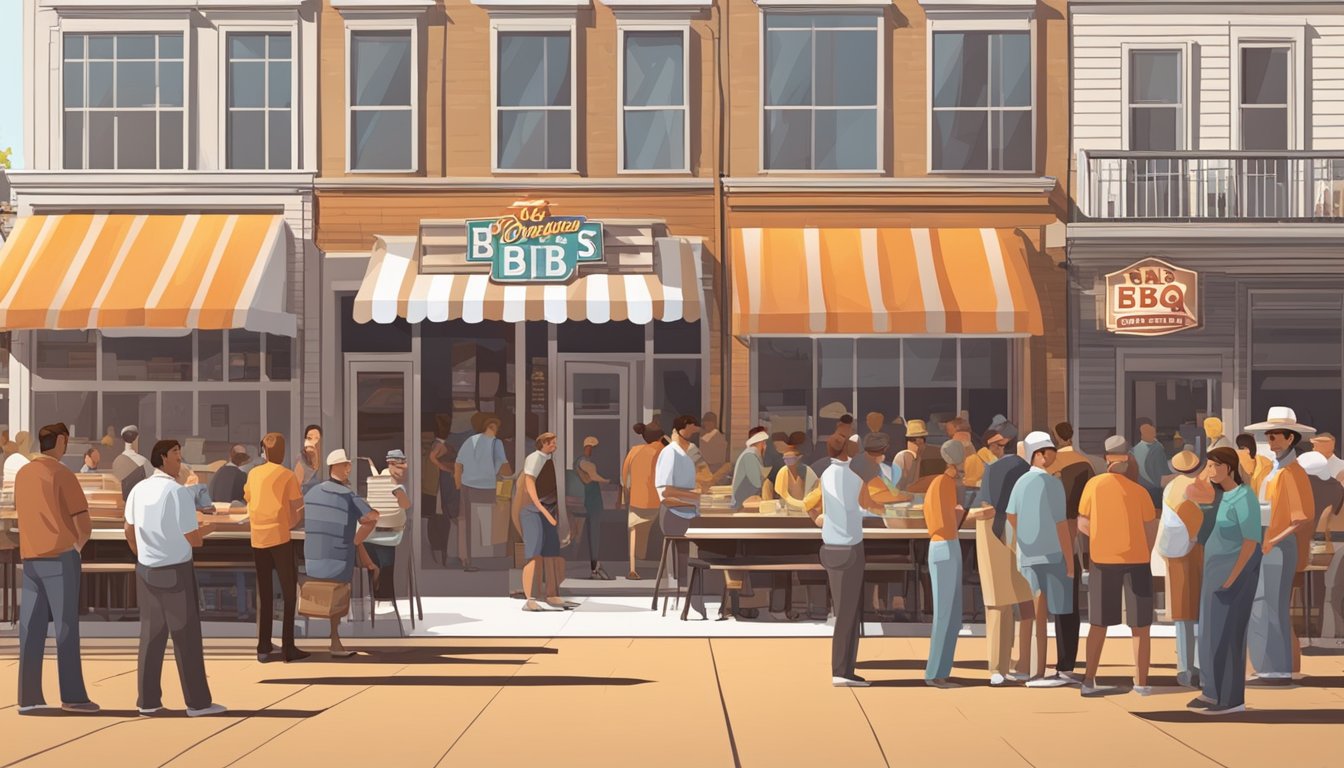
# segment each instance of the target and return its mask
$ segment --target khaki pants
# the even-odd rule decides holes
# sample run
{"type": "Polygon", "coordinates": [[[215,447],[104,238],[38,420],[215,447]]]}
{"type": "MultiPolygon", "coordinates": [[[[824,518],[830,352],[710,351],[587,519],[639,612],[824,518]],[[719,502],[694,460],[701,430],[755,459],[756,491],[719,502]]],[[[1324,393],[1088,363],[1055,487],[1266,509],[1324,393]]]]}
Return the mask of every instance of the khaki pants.
{"type": "Polygon", "coordinates": [[[1006,676],[1010,673],[1012,651],[1014,642],[1014,631],[1015,623],[1013,606],[986,606],[986,637],[988,648],[988,664],[990,672],[1006,676]]]}

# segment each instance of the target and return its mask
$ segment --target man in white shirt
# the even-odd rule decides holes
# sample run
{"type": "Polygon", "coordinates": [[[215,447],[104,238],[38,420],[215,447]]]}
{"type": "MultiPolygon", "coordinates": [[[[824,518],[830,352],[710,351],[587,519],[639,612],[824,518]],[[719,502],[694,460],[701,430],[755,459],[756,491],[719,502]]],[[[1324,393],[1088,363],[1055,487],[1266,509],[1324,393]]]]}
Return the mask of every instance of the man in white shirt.
{"type": "Polygon", "coordinates": [[[150,455],[154,473],[131,489],[125,511],[125,538],[136,557],[137,595],[141,613],[138,677],[138,710],[148,716],[163,711],[161,676],[166,643],[171,635],[188,715],[192,717],[224,713],[228,709],[212,701],[204,667],[202,633],[192,552],[217,525],[213,524],[198,525],[193,492],[176,481],[182,469],[181,447],[177,441],[166,440],[156,443],[150,455]]]}
{"type": "Polygon", "coordinates": [[[862,525],[864,509],[869,503],[863,481],[851,468],[851,460],[858,452],[858,443],[836,434],[826,442],[831,464],[822,474],[819,485],[807,498],[803,506],[814,523],[822,528],[822,544],[819,555],[821,563],[826,570],[836,617],[832,645],[832,684],[837,687],[866,687],[869,683],[855,673],[862,612],[862,594],[865,566],[862,525]]]}
{"type": "MultiPolygon", "coordinates": [[[[664,536],[684,536],[693,520],[699,516],[700,495],[697,488],[696,463],[688,452],[699,429],[698,420],[693,416],[677,416],[672,423],[672,438],[667,448],[660,452],[655,468],[655,485],[661,501],[660,523],[664,536]]],[[[673,546],[673,568],[678,584],[686,583],[689,542],[681,541],[673,546]]],[[[692,605],[704,616],[703,599],[691,595],[692,605]]]]}

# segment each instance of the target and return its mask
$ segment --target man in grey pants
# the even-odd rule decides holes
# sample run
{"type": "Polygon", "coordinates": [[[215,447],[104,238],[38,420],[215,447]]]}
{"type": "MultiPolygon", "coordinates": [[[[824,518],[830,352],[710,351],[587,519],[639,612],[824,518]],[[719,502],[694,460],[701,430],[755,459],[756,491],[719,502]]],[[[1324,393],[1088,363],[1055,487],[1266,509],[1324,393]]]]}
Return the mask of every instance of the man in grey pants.
{"type": "Polygon", "coordinates": [[[179,442],[165,439],[155,444],[149,457],[154,473],[136,485],[127,498],[125,533],[128,544],[136,557],[137,595],[141,613],[138,664],[138,707],[140,714],[151,715],[163,711],[161,675],[168,637],[172,637],[178,672],[189,717],[224,713],[226,708],[212,701],[204,666],[203,645],[192,549],[200,546],[206,536],[220,525],[198,525],[194,492],[176,481],[183,467],[179,442]]]}
{"type": "Polygon", "coordinates": [[[18,712],[25,715],[47,708],[42,689],[42,669],[49,616],[54,621],[61,706],[64,711],[80,714],[95,714],[101,709],[88,698],[82,674],[78,615],[81,566],[80,550],[92,535],[87,502],[75,473],[60,462],[67,449],[69,433],[64,423],[41,427],[38,434],[41,455],[16,472],[14,490],[20,534],[20,554],[23,561],[19,635],[18,712]]]}
{"type": "Polygon", "coordinates": [[[837,687],[866,687],[869,683],[855,673],[862,616],[862,595],[865,567],[862,527],[862,515],[867,496],[862,479],[850,468],[850,460],[858,453],[858,442],[834,434],[826,443],[831,463],[822,474],[819,485],[804,501],[804,507],[815,524],[822,528],[822,546],[819,554],[821,563],[826,570],[836,619],[832,647],[832,684],[837,687]]]}

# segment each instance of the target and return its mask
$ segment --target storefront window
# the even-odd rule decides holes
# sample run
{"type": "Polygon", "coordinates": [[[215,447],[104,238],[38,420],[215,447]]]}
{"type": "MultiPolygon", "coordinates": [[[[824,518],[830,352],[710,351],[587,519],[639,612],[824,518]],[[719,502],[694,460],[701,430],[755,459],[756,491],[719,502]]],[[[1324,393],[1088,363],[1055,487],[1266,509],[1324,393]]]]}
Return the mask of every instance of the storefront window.
{"type": "Polygon", "coordinates": [[[138,425],[140,437],[139,441],[142,455],[151,448],[156,441],[160,439],[159,424],[156,392],[104,392],[102,406],[103,420],[118,432],[129,425],[138,425]]]}
{"type": "Polygon", "coordinates": [[[223,357],[224,331],[201,331],[197,333],[198,363],[198,376],[201,381],[223,381],[224,366],[223,357]]]}
{"type": "Polygon", "coordinates": [[[113,337],[104,335],[102,346],[103,379],[110,381],[190,381],[192,376],[192,337],[188,335],[177,337],[113,337]]]}
{"type": "Polygon", "coordinates": [[[898,416],[928,421],[935,440],[942,437],[938,420],[969,410],[973,429],[982,432],[997,413],[1012,417],[1009,395],[1011,341],[1004,339],[948,339],[834,338],[763,338],[754,340],[756,401],[760,422],[772,431],[806,430],[818,441],[833,431],[840,415],[853,414],[860,432],[866,431],[866,415],[871,412],[882,413],[888,425],[898,416]],[[816,430],[806,429],[810,416],[816,430]]]}
{"type": "Polygon", "coordinates": [[[499,436],[505,443],[506,455],[513,456],[516,404],[514,364],[514,341],[516,332],[514,324],[501,322],[468,323],[453,321],[444,323],[425,323],[421,329],[422,418],[432,423],[442,420],[450,425],[449,442],[458,446],[473,432],[472,417],[477,413],[492,413],[501,420],[499,436]]]}
{"type": "Polygon", "coordinates": [[[672,422],[678,415],[694,415],[699,419],[702,408],[701,363],[700,359],[668,359],[654,358],[653,402],[652,407],[653,415],[665,429],[669,429],[672,422]]]}
{"type": "Polygon", "coordinates": [[[702,348],[701,329],[699,322],[686,322],[680,321],[668,322],[656,321],[654,325],[654,353],[658,355],[672,354],[700,356],[702,348]]]}
{"type": "Polygon", "coordinates": [[[35,426],[39,428],[46,424],[63,421],[71,432],[71,447],[70,452],[74,453],[74,444],[79,443],[92,443],[101,438],[96,419],[97,395],[93,393],[79,392],[62,392],[58,393],[36,393],[36,403],[39,417],[35,426]]]}
{"type": "Polygon", "coordinates": [[[261,363],[261,335],[255,332],[235,330],[229,333],[228,364],[228,381],[251,382],[260,381],[261,363]]]}
{"type": "Polygon", "coordinates": [[[1341,361],[1343,303],[1338,294],[1294,294],[1252,293],[1251,340],[1251,415],[1256,420],[1262,419],[1271,406],[1287,406],[1294,409],[1299,420],[1324,431],[1339,432],[1342,418],[1341,361]]]}
{"type": "Polygon", "coordinates": [[[37,377],[56,380],[92,380],[96,375],[97,334],[90,331],[51,331],[38,333],[41,340],[36,350],[34,371],[37,377]]]}
{"type": "Polygon", "coordinates": [[[265,337],[267,378],[271,381],[289,381],[292,377],[292,341],[289,337],[267,334],[265,337]]]}
{"type": "Polygon", "coordinates": [[[645,326],[628,322],[612,322],[597,324],[586,322],[568,322],[556,326],[557,349],[560,354],[575,353],[618,353],[643,354],[645,347],[645,326]]]}

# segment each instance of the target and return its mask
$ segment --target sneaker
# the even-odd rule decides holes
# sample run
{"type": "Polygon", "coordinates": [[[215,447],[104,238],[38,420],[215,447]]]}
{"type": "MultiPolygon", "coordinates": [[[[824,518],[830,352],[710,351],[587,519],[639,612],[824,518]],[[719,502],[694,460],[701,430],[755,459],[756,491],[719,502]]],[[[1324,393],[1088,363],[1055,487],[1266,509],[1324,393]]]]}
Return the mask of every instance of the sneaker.
{"type": "Polygon", "coordinates": [[[54,708],[45,704],[22,706],[18,707],[18,713],[22,715],[30,714],[42,711],[52,710],[54,708]]]}
{"type": "Polygon", "coordinates": [[[1007,680],[1006,676],[996,673],[991,676],[989,683],[991,686],[996,687],[1004,685],[1007,680]]]}
{"type": "Polygon", "coordinates": [[[1031,678],[1030,674],[1011,672],[1007,675],[1007,679],[1013,682],[1023,683],[1029,681],[1031,678]]]}
{"type": "Polygon", "coordinates": [[[95,703],[90,701],[79,703],[62,703],[61,708],[65,712],[77,714],[94,714],[99,712],[101,708],[95,703]]]}
{"type": "Polygon", "coordinates": [[[393,614],[396,610],[395,604],[390,600],[388,601],[376,601],[374,613],[378,615],[393,614]]]}
{"type": "Polygon", "coordinates": [[[1081,684],[1081,696],[1089,698],[1106,696],[1118,692],[1117,688],[1109,686],[1089,685],[1085,682],[1081,684]]]}
{"type": "Polygon", "coordinates": [[[1291,677],[1269,677],[1257,676],[1250,679],[1246,682],[1246,687],[1265,688],[1286,688],[1293,687],[1295,684],[1291,677]]]}
{"type": "Polygon", "coordinates": [[[1216,705],[1215,701],[1202,695],[1192,700],[1186,705],[1188,709],[1200,710],[1207,709],[1216,705]]]}
{"type": "Polygon", "coordinates": [[[1051,677],[1043,677],[1031,679],[1026,683],[1026,687],[1031,688],[1055,688],[1068,686],[1070,682],[1060,677],[1053,676],[1051,677]]]}
{"type": "Polygon", "coordinates": [[[138,712],[140,715],[149,716],[161,713],[165,711],[164,706],[158,706],[154,707],[139,707],[138,712]]]}
{"type": "Polygon", "coordinates": [[[868,687],[871,685],[867,681],[855,678],[837,677],[832,677],[832,683],[833,687],[868,687]]]}
{"type": "Polygon", "coordinates": [[[224,713],[229,710],[223,704],[213,703],[209,707],[201,709],[188,709],[187,713],[189,717],[198,717],[216,715],[224,713]]]}
{"type": "Polygon", "coordinates": [[[1146,697],[1151,696],[1153,692],[1152,686],[1145,686],[1135,685],[1131,688],[1133,692],[1141,696],[1146,697]]]}
{"type": "Polygon", "coordinates": [[[1200,714],[1212,716],[1227,715],[1245,712],[1247,708],[1243,705],[1227,706],[1222,707],[1214,706],[1210,706],[1200,711],[1200,714]]]}
{"type": "Polygon", "coordinates": [[[925,682],[927,686],[945,690],[950,689],[956,689],[961,687],[960,685],[949,680],[945,679],[935,679],[933,680],[926,680],[925,682]]]}

